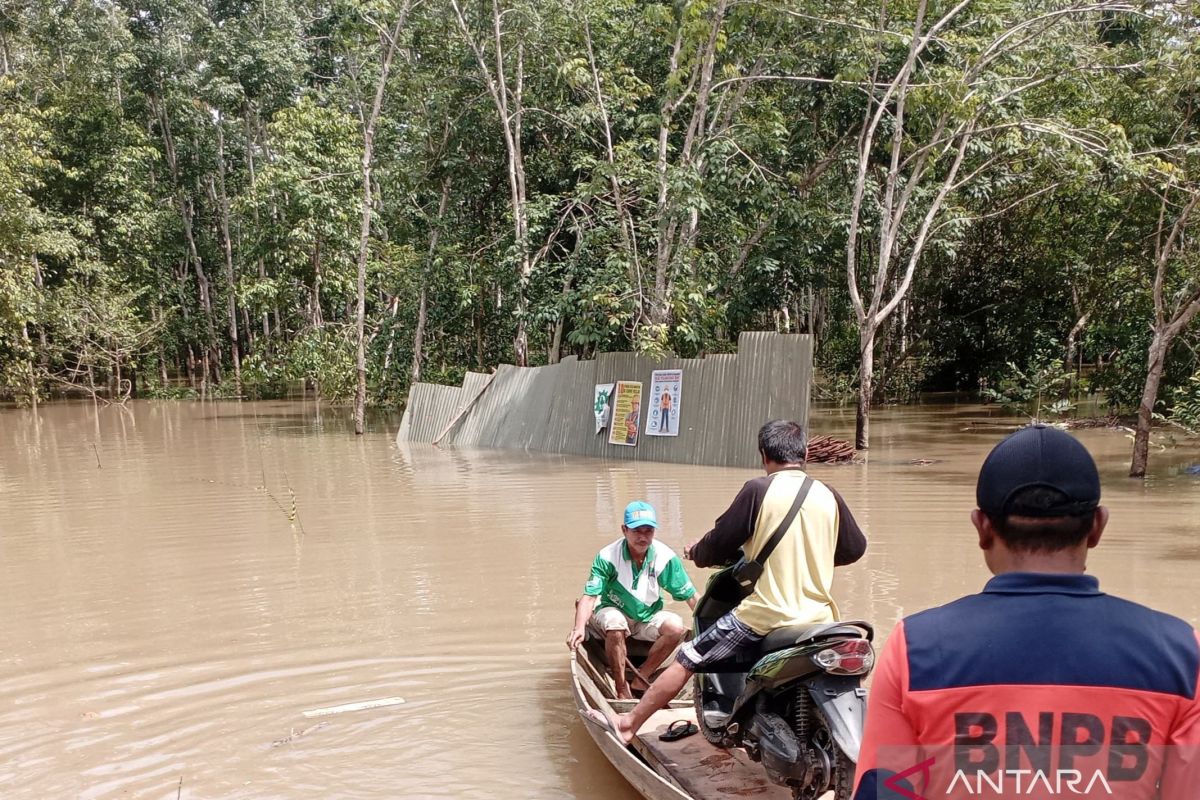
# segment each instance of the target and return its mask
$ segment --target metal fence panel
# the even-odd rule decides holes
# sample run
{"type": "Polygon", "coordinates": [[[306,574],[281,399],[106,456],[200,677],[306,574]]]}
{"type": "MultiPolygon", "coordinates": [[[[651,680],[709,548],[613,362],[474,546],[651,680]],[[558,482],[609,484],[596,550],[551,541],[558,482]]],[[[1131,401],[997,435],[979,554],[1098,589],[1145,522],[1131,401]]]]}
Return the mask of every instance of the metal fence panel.
{"type": "Polygon", "coordinates": [[[633,353],[604,353],[587,362],[570,356],[551,366],[524,368],[501,364],[493,375],[468,373],[461,388],[414,384],[397,438],[401,441],[432,441],[444,432],[443,444],[471,447],[511,448],[597,457],[745,467],[758,466],[755,433],[764,420],[787,417],[807,424],[811,380],[812,344],[809,336],[754,332],[741,334],[737,355],[715,355],[700,359],[652,359],[633,353]],[[594,385],[622,381],[642,382],[642,428],[637,447],[608,445],[608,429],[596,434],[593,413],[594,385]],[[683,385],[679,410],[679,437],[646,436],[651,372],[660,369],[682,369],[683,385]]]}

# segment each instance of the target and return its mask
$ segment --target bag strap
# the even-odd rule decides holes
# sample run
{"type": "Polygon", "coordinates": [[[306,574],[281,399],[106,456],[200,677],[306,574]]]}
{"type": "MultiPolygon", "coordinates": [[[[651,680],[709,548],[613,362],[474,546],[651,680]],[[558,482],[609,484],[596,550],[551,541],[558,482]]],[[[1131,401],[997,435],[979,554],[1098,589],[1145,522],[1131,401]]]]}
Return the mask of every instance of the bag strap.
{"type": "Polygon", "coordinates": [[[806,475],[792,505],[787,514],[773,533],[771,537],[754,560],[761,565],[765,563],[784,535],[790,528],[801,507],[805,501],[813,484],[813,479],[806,475]]]}

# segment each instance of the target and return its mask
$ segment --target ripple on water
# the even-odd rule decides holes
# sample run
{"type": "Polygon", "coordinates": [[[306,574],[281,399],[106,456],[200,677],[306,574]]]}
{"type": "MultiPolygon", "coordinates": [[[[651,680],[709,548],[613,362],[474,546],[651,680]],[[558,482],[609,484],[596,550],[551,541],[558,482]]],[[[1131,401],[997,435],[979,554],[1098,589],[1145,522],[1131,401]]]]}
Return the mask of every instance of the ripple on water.
{"type": "MultiPolygon", "coordinates": [[[[564,636],[594,552],[618,535],[619,511],[629,499],[648,498],[660,511],[660,540],[677,549],[703,533],[753,471],[576,459],[561,456],[394,446],[389,433],[351,436],[344,415],[302,404],[134,403],[127,409],[51,404],[33,414],[0,410],[0,642],[0,779],[5,800],[155,798],[203,798],[306,800],[313,798],[635,798],[633,791],[598,753],[575,717],[566,677],[564,636]],[[305,710],[392,696],[404,697],[404,705],[308,720],[305,710]]],[[[879,413],[872,464],[812,469],[839,489],[872,536],[864,562],[840,572],[836,589],[844,614],[876,621],[883,636],[898,616],[975,590],[987,579],[968,520],[978,463],[1002,430],[968,427],[979,409],[934,406],[879,413]]],[[[1124,482],[1125,444],[1089,430],[1086,441],[1099,454],[1114,522],[1092,565],[1108,590],[1197,620],[1200,599],[1172,587],[1192,585],[1198,550],[1190,544],[1200,513],[1196,484],[1164,472],[1146,485],[1124,482]]],[[[854,420],[836,414],[816,420],[815,429],[844,437],[854,420]]]]}

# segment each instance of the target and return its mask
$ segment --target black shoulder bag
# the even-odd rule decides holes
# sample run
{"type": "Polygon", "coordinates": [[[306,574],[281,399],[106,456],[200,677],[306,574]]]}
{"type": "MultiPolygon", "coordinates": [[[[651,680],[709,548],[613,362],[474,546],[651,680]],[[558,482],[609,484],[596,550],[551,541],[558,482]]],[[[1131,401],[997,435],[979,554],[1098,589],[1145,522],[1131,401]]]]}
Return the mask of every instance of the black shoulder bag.
{"type": "Polygon", "coordinates": [[[754,559],[748,559],[744,556],[731,568],[730,572],[743,598],[752,592],[764,569],[764,564],[790,527],[806,499],[814,480],[806,475],[802,484],[790,509],[763,548],[754,559]]]}

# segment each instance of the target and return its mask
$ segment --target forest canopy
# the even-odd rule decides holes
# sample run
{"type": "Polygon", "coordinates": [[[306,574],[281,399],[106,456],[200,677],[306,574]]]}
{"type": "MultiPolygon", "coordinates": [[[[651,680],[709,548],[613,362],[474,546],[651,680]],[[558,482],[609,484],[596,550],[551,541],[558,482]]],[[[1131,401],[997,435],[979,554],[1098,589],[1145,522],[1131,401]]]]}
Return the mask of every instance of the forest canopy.
{"type": "Polygon", "coordinates": [[[858,395],[860,447],[868,446],[870,405],[934,389],[981,389],[1005,398],[1101,389],[1113,408],[1200,426],[1198,171],[1196,6],[1174,2],[711,0],[0,0],[0,392],[25,403],[65,388],[124,395],[278,396],[300,380],[325,398],[362,403],[399,404],[414,380],[457,381],[465,371],[622,349],[689,356],[732,351],[740,331],[765,329],[813,334],[826,396],[858,395]]]}

